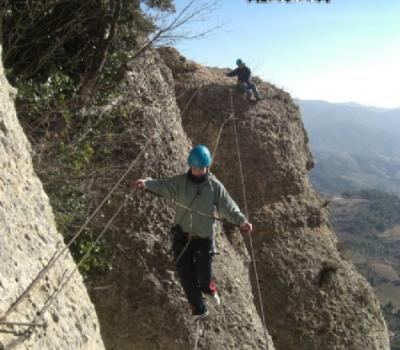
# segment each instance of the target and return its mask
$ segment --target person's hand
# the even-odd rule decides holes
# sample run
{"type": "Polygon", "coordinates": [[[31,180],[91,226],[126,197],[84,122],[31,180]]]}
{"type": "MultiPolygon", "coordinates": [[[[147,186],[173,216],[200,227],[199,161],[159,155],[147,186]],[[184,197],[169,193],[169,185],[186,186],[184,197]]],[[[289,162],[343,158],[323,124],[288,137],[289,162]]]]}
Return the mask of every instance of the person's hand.
{"type": "Polygon", "coordinates": [[[145,180],[141,179],[139,179],[135,181],[133,185],[133,189],[136,190],[141,190],[145,189],[145,180]]]}
{"type": "Polygon", "coordinates": [[[252,232],[252,224],[247,221],[245,221],[240,224],[240,230],[245,231],[249,233],[252,232]]]}

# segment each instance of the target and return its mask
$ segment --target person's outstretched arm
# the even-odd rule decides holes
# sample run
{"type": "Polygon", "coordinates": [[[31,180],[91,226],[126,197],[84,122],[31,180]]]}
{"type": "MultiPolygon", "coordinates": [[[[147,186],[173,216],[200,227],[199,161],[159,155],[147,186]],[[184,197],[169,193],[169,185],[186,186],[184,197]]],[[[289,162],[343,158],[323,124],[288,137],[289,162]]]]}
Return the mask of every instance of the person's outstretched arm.
{"type": "Polygon", "coordinates": [[[237,69],[230,71],[232,72],[227,73],[226,76],[233,77],[238,75],[238,69],[236,68],[237,69]]]}
{"type": "Polygon", "coordinates": [[[217,194],[218,198],[217,199],[217,209],[220,214],[228,221],[232,223],[240,226],[241,230],[252,232],[252,223],[248,222],[244,214],[240,210],[238,206],[235,202],[231,197],[222,184],[220,184],[219,190],[217,194]]]}
{"type": "Polygon", "coordinates": [[[135,181],[133,186],[135,190],[142,190],[147,189],[151,192],[153,192],[165,198],[172,198],[176,199],[178,194],[179,185],[181,176],[177,175],[169,178],[161,179],[157,179],[159,180],[149,178],[145,179],[139,179],[135,181]]]}

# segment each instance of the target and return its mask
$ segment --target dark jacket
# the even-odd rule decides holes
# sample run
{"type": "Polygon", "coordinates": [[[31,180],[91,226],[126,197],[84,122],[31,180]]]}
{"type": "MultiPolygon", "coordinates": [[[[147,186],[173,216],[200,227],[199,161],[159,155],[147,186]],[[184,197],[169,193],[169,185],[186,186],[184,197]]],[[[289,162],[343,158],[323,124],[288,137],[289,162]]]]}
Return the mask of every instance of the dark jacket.
{"type": "Polygon", "coordinates": [[[251,77],[251,70],[246,66],[242,67],[244,68],[237,68],[234,70],[228,73],[227,76],[231,77],[236,76],[238,77],[238,81],[241,82],[249,82],[249,81],[251,77]]]}

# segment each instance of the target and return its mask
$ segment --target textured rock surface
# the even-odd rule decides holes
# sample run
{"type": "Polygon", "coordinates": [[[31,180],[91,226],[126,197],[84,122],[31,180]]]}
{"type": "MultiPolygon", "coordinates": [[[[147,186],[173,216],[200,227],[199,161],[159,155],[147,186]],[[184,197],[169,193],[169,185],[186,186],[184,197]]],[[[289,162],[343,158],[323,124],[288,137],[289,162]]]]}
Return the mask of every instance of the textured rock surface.
{"type": "MultiPolygon", "coordinates": [[[[107,235],[109,243],[114,246],[113,270],[102,278],[92,281],[91,293],[100,319],[103,336],[107,349],[121,350],[136,349],[150,350],[155,349],[185,350],[193,348],[195,327],[188,323],[189,309],[182,290],[175,277],[169,242],[169,230],[174,215],[171,203],[147,194],[138,194],[129,208],[121,215],[113,233],[107,235]]],[[[173,87],[174,83],[171,72],[155,52],[148,51],[132,65],[121,88],[124,93],[122,102],[130,110],[127,129],[130,133],[125,144],[126,149],[136,150],[133,159],[143,147],[148,139],[152,140],[143,157],[131,175],[132,179],[149,176],[159,178],[187,171],[186,158],[192,144],[183,129],[173,87]]],[[[220,308],[211,310],[210,318],[202,324],[204,328],[197,349],[263,349],[265,341],[260,319],[255,307],[249,280],[248,258],[243,241],[236,232],[228,236],[220,234],[217,242],[220,253],[216,259],[216,275],[222,290],[223,303],[220,308]]]]}
{"type": "MultiPolygon", "coordinates": [[[[0,316],[6,312],[9,307],[43,268],[57,249],[63,247],[63,240],[56,230],[53,215],[46,195],[39,180],[33,172],[30,153],[30,146],[16,118],[12,97],[15,93],[7,83],[0,62],[0,297],[0,316]]],[[[61,294],[45,315],[44,320],[48,326],[44,329],[36,329],[30,338],[18,345],[17,349],[57,350],[64,349],[104,349],[94,308],[91,303],[80,275],[76,274],[67,287],[61,294]]],[[[49,296],[55,289],[65,270],[71,271],[75,266],[71,257],[68,253],[33,290],[29,295],[6,320],[11,321],[30,322],[42,307],[49,296]]],[[[0,332],[0,345],[7,346],[18,338],[10,334],[0,332]]],[[[0,329],[22,331],[24,327],[7,327],[0,324],[0,329]]]]}
{"type": "MultiPolygon", "coordinates": [[[[387,331],[376,299],[367,283],[337,251],[335,235],[327,228],[325,208],[308,183],[307,173],[313,163],[298,110],[288,94],[258,80],[261,92],[266,98],[256,105],[250,104],[233,88],[232,99],[237,122],[250,217],[256,228],[253,238],[268,329],[274,341],[268,350],[332,350],[389,349],[387,331]]],[[[152,141],[130,175],[131,179],[149,176],[160,178],[187,170],[186,157],[192,143],[205,143],[213,150],[222,124],[231,113],[230,89],[235,82],[224,76],[224,70],[204,67],[186,60],[174,50],[163,47],[160,51],[162,58],[154,51],[148,51],[131,65],[120,89],[121,96],[116,101],[125,112],[118,122],[122,130],[114,140],[112,164],[106,164],[110,171],[97,177],[88,196],[93,203],[98,203],[109,184],[113,185],[148,141],[152,141]]],[[[194,328],[187,322],[188,309],[181,289],[174,275],[169,243],[169,230],[173,215],[172,203],[146,194],[137,194],[107,232],[107,246],[113,258],[113,269],[105,275],[91,280],[89,289],[99,317],[103,339],[108,350],[155,349],[180,350],[193,348],[194,328]]],[[[51,257],[61,239],[56,233],[47,198],[32,170],[27,141],[22,135],[9,100],[8,86],[2,76],[0,95],[0,204],[1,236],[0,313],[4,312],[51,257]]],[[[215,272],[222,299],[221,307],[211,310],[210,318],[204,322],[198,349],[265,349],[265,341],[260,317],[252,267],[247,251],[248,238],[227,229],[216,238],[220,254],[216,256],[215,272]]],[[[77,275],[72,284],[45,316],[49,326],[45,332],[36,333],[20,348],[41,349],[102,349],[94,312],[77,275]]],[[[212,169],[243,208],[242,191],[231,120],[223,130],[212,169]]],[[[30,321],[56,285],[65,268],[73,268],[70,257],[53,270],[45,284],[38,288],[13,315],[13,320],[30,321]]],[[[106,218],[130,188],[125,182],[104,212],[106,218]]],[[[13,337],[0,333],[0,341],[7,343],[13,337]]]]}
{"type": "MultiPolygon", "coordinates": [[[[355,270],[353,265],[342,259],[336,247],[336,237],[328,228],[325,209],[318,197],[309,185],[307,171],[313,166],[313,160],[308,148],[308,141],[300,117],[299,111],[287,93],[261,81],[256,81],[264,99],[256,104],[251,104],[234,88],[235,80],[224,76],[224,70],[200,66],[181,57],[178,52],[170,48],[161,48],[159,51],[166,63],[173,71],[176,93],[181,110],[184,128],[193,143],[203,143],[214,149],[221,125],[231,114],[231,97],[236,119],[250,218],[256,229],[253,237],[268,329],[272,336],[276,349],[282,350],[343,349],[361,350],[370,349],[389,349],[388,333],[378,302],[369,285],[355,270]]],[[[213,170],[243,208],[242,191],[232,121],[229,121],[223,130],[215,158],[213,170]]]]}

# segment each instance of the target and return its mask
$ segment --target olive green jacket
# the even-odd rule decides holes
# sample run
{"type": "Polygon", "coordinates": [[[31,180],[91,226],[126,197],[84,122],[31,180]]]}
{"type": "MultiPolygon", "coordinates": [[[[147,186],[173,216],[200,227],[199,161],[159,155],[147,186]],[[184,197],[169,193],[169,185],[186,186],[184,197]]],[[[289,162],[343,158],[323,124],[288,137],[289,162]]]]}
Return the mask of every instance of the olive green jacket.
{"type": "Polygon", "coordinates": [[[191,181],[187,173],[159,180],[150,179],[146,179],[145,184],[145,188],[160,195],[165,198],[171,198],[186,207],[190,207],[193,211],[183,208],[178,205],[176,207],[175,224],[179,224],[184,232],[192,233],[204,238],[211,238],[215,236],[215,232],[216,220],[210,216],[214,216],[216,212],[225,219],[231,223],[239,225],[246,220],[237,205],[226,190],[220,181],[212,174],[208,175],[208,180],[198,184],[191,181]],[[209,216],[198,214],[203,213],[209,215],[209,216]]]}

